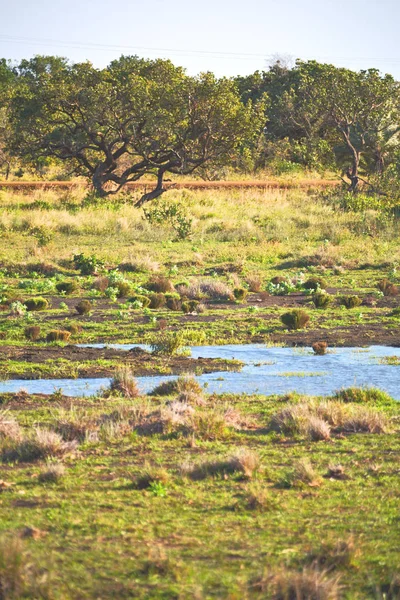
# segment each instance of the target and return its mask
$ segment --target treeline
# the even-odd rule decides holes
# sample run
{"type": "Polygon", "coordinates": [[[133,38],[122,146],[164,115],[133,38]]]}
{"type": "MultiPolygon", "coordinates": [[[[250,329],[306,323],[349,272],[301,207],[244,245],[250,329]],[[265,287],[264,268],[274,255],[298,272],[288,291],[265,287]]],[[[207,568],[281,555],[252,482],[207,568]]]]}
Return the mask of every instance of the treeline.
{"type": "Polygon", "coordinates": [[[141,198],[139,205],[163,194],[163,182],[167,174],[197,174],[208,179],[224,177],[226,168],[248,173],[269,169],[279,174],[303,169],[337,172],[354,192],[360,184],[371,185],[383,192],[397,189],[400,172],[400,91],[398,82],[374,69],[358,72],[312,61],[298,63],[291,69],[278,62],[267,70],[244,77],[217,78],[210,72],[192,78],[169,61],[123,56],[103,69],[96,69],[89,62],[72,64],[62,57],[38,56],[15,66],[3,59],[0,64],[0,167],[5,178],[12,171],[18,175],[26,168],[45,174],[49,166],[62,165],[65,177],[77,175],[89,177],[98,195],[113,194],[130,181],[135,181],[147,174],[155,175],[155,189],[141,198]]]}

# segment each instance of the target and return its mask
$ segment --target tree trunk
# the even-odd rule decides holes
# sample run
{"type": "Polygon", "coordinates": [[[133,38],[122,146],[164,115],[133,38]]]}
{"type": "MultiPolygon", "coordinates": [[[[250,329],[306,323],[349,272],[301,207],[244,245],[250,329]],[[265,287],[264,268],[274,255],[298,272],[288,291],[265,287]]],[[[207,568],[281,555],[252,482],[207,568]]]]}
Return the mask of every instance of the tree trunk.
{"type": "Polygon", "coordinates": [[[151,192],[143,194],[139,201],[135,203],[134,207],[140,208],[144,204],[162,195],[166,190],[163,186],[163,177],[165,172],[163,169],[159,169],[157,179],[157,185],[151,192]]]}
{"type": "Polygon", "coordinates": [[[103,174],[96,169],[92,176],[92,183],[95,193],[100,197],[105,197],[109,194],[108,193],[104,188],[104,183],[105,183],[103,174]]]}

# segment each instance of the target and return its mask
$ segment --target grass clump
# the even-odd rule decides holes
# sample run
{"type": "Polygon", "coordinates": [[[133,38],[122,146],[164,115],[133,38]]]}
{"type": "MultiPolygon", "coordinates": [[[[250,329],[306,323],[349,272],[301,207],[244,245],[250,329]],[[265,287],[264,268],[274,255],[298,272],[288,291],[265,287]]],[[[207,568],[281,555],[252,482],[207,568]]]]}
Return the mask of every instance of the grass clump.
{"type": "Polygon", "coordinates": [[[263,283],[263,279],[260,275],[254,274],[247,276],[245,281],[248,286],[250,292],[256,293],[261,291],[263,283]]]}
{"type": "Polygon", "coordinates": [[[2,453],[2,457],[3,461],[8,462],[20,461],[21,462],[30,462],[53,456],[61,456],[75,450],[77,446],[77,440],[65,442],[59,434],[54,431],[44,428],[38,428],[29,436],[25,437],[21,440],[11,440],[3,444],[2,453]]]}
{"type": "Polygon", "coordinates": [[[251,479],[260,468],[260,460],[258,454],[247,448],[239,448],[234,454],[224,459],[220,459],[209,461],[203,461],[198,464],[193,466],[187,465],[182,466],[181,471],[183,474],[195,480],[204,479],[211,476],[222,476],[236,473],[240,474],[246,479],[251,479]]]}
{"type": "Polygon", "coordinates": [[[389,394],[379,388],[369,387],[352,387],[348,388],[345,388],[338,391],[334,394],[333,398],[338,401],[348,403],[372,403],[378,405],[390,405],[396,402],[389,394]]]}
{"type": "Polygon", "coordinates": [[[303,486],[318,487],[321,483],[322,480],[320,476],[314,468],[311,462],[306,456],[296,461],[292,469],[286,473],[282,481],[283,484],[286,484],[285,487],[299,487],[303,486]]]}
{"type": "Polygon", "coordinates": [[[248,294],[248,290],[244,288],[240,287],[236,288],[234,288],[233,292],[235,299],[239,302],[245,302],[247,298],[248,294]]]}
{"type": "Polygon", "coordinates": [[[41,327],[39,326],[30,326],[25,328],[24,332],[25,338],[31,341],[37,341],[40,337],[41,331],[41,327]]]}
{"type": "Polygon", "coordinates": [[[49,307],[49,303],[45,298],[41,297],[36,297],[38,298],[32,298],[25,301],[24,302],[24,306],[25,304],[27,310],[30,311],[41,311],[45,310],[49,307]]]}
{"type": "Polygon", "coordinates": [[[161,484],[164,486],[168,484],[170,480],[170,475],[167,470],[161,467],[146,464],[143,468],[139,474],[134,480],[134,486],[138,489],[145,489],[152,488],[156,484],[161,484]]]}
{"type": "Polygon", "coordinates": [[[122,393],[125,397],[132,398],[137,398],[140,394],[137,382],[129,367],[122,367],[117,370],[112,379],[110,385],[110,392],[115,392],[116,391],[122,393]]]}
{"type": "Polygon", "coordinates": [[[340,303],[348,309],[356,308],[362,304],[362,299],[355,295],[351,295],[353,296],[345,296],[341,297],[340,302],[340,303]]]}
{"type": "Polygon", "coordinates": [[[307,290],[310,290],[316,292],[321,289],[326,289],[326,284],[322,278],[316,277],[311,277],[303,283],[303,288],[307,290]]]}
{"type": "Polygon", "coordinates": [[[253,583],[252,588],[263,594],[261,597],[272,600],[340,600],[341,596],[341,588],[338,577],[330,575],[328,571],[308,567],[299,572],[291,570],[285,569],[275,572],[268,571],[259,579],[253,583]]]}
{"type": "Polygon", "coordinates": [[[397,296],[399,292],[399,288],[388,279],[384,279],[380,280],[377,285],[378,289],[382,292],[384,296],[397,296]]]}
{"type": "Polygon", "coordinates": [[[2,410],[4,411],[0,411],[0,441],[5,440],[17,441],[21,440],[23,436],[21,428],[18,422],[11,416],[7,410],[2,410]]]}
{"type": "Polygon", "coordinates": [[[59,293],[70,294],[77,290],[78,286],[77,282],[73,280],[68,280],[70,281],[63,281],[56,284],[56,289],[59,293]]]}
{"type": "Polygon", "coordinates": [[[293,330],[297,330],[306,327],[310,320],[309,316],[304,310],[300,309],[295,309],[282,315],[281,316],[281,321],[288,329],[293,330]]]}
{"type": "Polygon", "coordinates": [[[154,276],[143,286],[150,291],[156,293],[162,293],[164,294],[170,292],[175,292],[175,288],[171,280],[163,276],[154,276]]]}
{"type": "Polygon", "coordinates": [[[150,304],[149,302],[149,308],[153,309],[157,309],[162,308],[166,305],[166,298],[164,294],[162,293],[153,293],[149,295],[150,304]]]}
{"type": "Polygon", "coordinates": [[[204,295],[213,300],[224,301],[229,301],[233,300],[234,296],[232,289],[226,284],[220,281],[201,281],[199,287],[200,295],[204,295]]]}
{"type": "Polygon", "coordinates": [[[90,313],[93,308],[93,307],[92,303],[88,300],[81,300],[75,307],[76,310],[78,314],[83,316],[86,315],[90,314],[90,313]]]}
{"type": "Polygon", "coordinates": [[[60,481],[64,476],[66,471],[65,466],[61,462],[47,461],[46,466],[42,468],[39,474],[38,479],[39,483],[56,483],[60,481]]]}
{"type": "Polygon", "coordinates": [[[46,336],[46,341],[49,342],[53,342],[57,341],[68,342],[70,338],[71,334],[71,332],[67,330],[62,330],[56,329],[58,330],[51,330],[46,336]]]}
{"type": "Polygon", "coordinates": [[[149,297],[144,295],[138,294],[137,295],[131,296],[128,301],[133,304],[134,309],[135,308],[148,308],[150,305],[151,301],[149,297]]]}
{"type": "Polygon", "coordinates": [[[312,348],[315,354],[318,355],[325,355],[327,352],[328,345],[327,342],[319,341],[321,342],[316,342],[312,344],[312,348]]]}
{"type": "Polygon", "coordinates": [[[313,294],[312,299],[315,308],[320,309],[324,309],[326,308],[331,304],[332,300],[332,296],[326,293],[320,293],[322,292],[313,294]]]}

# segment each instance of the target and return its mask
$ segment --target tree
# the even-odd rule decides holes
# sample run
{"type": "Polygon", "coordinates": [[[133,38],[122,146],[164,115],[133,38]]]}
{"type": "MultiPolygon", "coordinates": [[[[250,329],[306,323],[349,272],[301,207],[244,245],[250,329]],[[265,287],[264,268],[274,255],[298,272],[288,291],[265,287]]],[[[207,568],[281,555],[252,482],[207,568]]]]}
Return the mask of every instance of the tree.
{"type": "Polygon", "coordinates": [[[5,149],[7,138],[9,134],[9,106],[12,87],[14,80],[14,75],[12,69],[5,59],[0,59],[0,168],[5,170],[6,179],[8,179],[11,166],[10,158],[5,149]]]}
{"type": "MultiPolygon", "coordinates": [[[[342,142],[342,153],[338,145],[338,156],[346,161],[344,172],[350,181],[349,190],[356,191],[359,181],[362,155],[376,156],[375,164],[372,172],[378,170],[382,171],[384,166],[384,147],[388,148],[399,130],[400,119],[399,84],[389,75],[382,76],[377,69],[357,72],[311,61],[307,63],[299,63],[298,68],[302,74],[303,82],[310,100],[310,109],[325,115],[324,122],[338,134],[342,142]]],[[[371,171],[366,160],[365,165],[367,172],[371,171]]]]}
{"type": "Polygon", "coordinates": [[[262,108],[251,103],[242,105],[234,82],[227,78],[217,79],[210,72],[192,78],[169,61],[144,59],[123,56],[102,70],[96,69],[89,63],[69,64],[65,59],[50,57],[37,57],[29,61],[23,61],[16,70],[17,84],[11,107],[14,136],[10,147],[14,153],[34,162],[39,157],[53,157],[70,164],[74,174],[91,178],[95,191],[102,196],[118,192],[127,183],[138,180],[146,174],[156,175],[156,187],[139,200],[138,206],[164,193],[163,180],[166,173],[190,174],[205,163],[222,164],[229,162],[240,144],[256,135],[261,125],[262,108]]]}

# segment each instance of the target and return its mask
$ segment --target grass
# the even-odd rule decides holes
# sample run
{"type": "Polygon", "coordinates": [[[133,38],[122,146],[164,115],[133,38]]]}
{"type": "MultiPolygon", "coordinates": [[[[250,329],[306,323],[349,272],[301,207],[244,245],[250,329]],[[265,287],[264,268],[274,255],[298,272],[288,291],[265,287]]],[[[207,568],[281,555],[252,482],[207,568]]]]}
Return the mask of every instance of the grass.
{"type": "MultiPolygon", "coordinates": [[[[399,405],[382,391],[369,388],[345,388],[332,398],[208,395],[188,376],[141,398],[131,372],[116,373],[114,393],[91,399],[2,395],[0,419],[0,532],[8,538],[0,549],[0,589],[10,597],[175,599],[180,598],[280,599],[305,598],[356,600],[396,597],[398,593],[399,405]],[[44,533],[22,538],[27,529],[44,533]]],[[[150,343],[159,354],[150,356],[153,372],[172,374],[171,362],[182,346],[252,342],[293,344],[309,335],[312,342],[326,340],[330,348],[362,338],[367,345],[383,336],[385,343],[397,341],[399,298],[394,290],[399,286],[400,234],[397,220],[383,222],[373,210],[365,214],[341,211],[314,192],[300,190],[172,190],[164,197],[181,202],[192,221],[192,238],[180,240],[167,224],[151,225],[125,196],[93,205],[83,203],[83,191],[0,191],[0,259],[0,343],[17,351],[12,360],[0,356],[3,376],[77,376],[94,366],[115,372],[121,359],[75,360],[53,358],[39,364],[34,356],[52,330],[71,333],[68,343],[113,342],[150,343]],[[295,309],[308,316],[307,328],[286,330],[282,317],[295,309]],[[49,303],[40,311],[25,311],[17,304],[40,298],[49,303]],[[84,256],[96,272],[84,274],[72,256],[84,256]],[[40,227],[48,241],[44,246],[26,233],[40,227]],[[266,291],[271,281],[284,282],[276,296],[266,291]]],[[[46,347],[57,351],[62,345],[56,341],[46,347]]]]}

